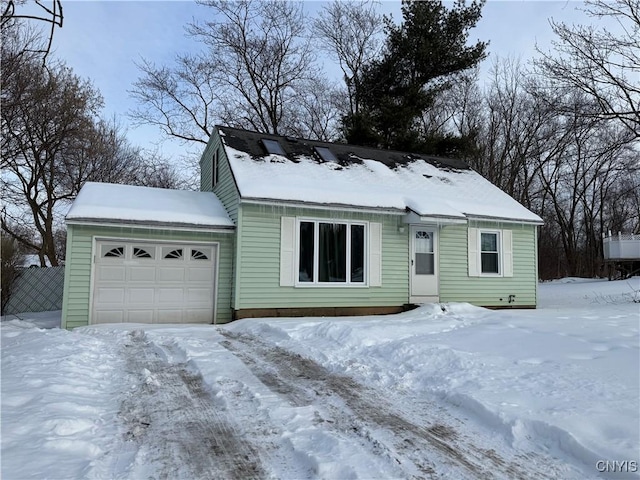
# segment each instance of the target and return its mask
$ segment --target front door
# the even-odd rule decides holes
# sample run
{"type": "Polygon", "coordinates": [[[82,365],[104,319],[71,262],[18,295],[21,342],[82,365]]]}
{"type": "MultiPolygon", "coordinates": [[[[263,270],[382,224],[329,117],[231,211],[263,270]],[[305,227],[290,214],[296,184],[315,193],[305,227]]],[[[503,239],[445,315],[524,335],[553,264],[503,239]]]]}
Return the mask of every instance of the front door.
{"type": "Polygon", "coordinates": [[[428,226],[414,226],[411,227],[410,272],[411,303],[432,302],[438,302],[438,247],[437,228],[428,226]]]}

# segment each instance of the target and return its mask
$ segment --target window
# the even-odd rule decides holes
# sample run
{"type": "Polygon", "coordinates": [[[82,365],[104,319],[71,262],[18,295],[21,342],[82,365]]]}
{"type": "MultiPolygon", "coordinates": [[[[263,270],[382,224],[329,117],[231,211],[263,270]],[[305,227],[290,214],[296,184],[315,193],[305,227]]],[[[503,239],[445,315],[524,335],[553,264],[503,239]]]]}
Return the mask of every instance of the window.
{"type": "Polygon", "coordinates": [[[330,222],[311,220],[301,220],[298,225],[298,282],[305,284],[331,284],[335,283],[350,284],[365,284],[365,255],[366,249],[365,224],[346,222],[330,222]]]}
{"type": "Polygon", "coordinates": [[[201,250],[193,249],[191,251],[191,259],[194,260],[208,260],[209,258],[207,254],[201,250]]]}
{"type": "Polygon", "coordinates": [[[217,148],[214,152],[212,170],[211,174],[212,176],[211,180],[212,182],[212,186],[211,184],[212,189],[217,185],[219,177],[219,153],[217,148]]]}
{"type": "Polygon", "coordinates": [[[181,249],[174,249],[170,247],[167,249],[165,249],[165,252],[163,256],[164,259],[182,259],[183,257],[183,250],[181,249]]]}
{"type": "MultiPolygon", "coordinates": [[[[491,277],[514,277],[514,269],[513,230],[507,229],[485,229],[474,227],[468,227],[468,275],[471,277],[478,277],[482,276],[491,277]]],[[[523,241],[527,241],[535,242],[535,237],[523,237],[523,241]]]]}
{"type": "Polygon", "coordinates": [[[108,258],[124,258],[125,253],[124,246],[116,247],[114,247],[116,248],[107,245],[103,246],[103,257],[108,258]]]}
{"type": "Polygon", "coordinates": [[[274,154],[279,155],[286,156],[285,152],[280,144],[277,140],[265,139],[260,139],[264,147],[269,154],[274,154]]]}
{"type": "Polygon", "coordinates": [[[499,232],[488,232],[480,231],[480,246],[481,268],[481,274],[500,274],[500,263],[499,259],[500,255],[499,247],[500,241],[500,237],[499,232]]]}
{"type": "Polygon", "coordinates": [[[414,242],[416,266],[415,267],[415,273],[419,275],[435,275],[435,264],[434,243],[433,232],[422,230],[415,230],[415,244],[414,242]]]}
{"type": "Polygon", "coordinates": [[[300,222],[299,239],[299,276],[298,280],[301,282],[314,282],[314,242],[315,222],[300,222]]]}
{"type": "Polygon", "coordinates": [[[136,258],[153,258],[153,248],[145,247],[144,248],[140,247],[133,247],[133,257],[136,258]]]}
{"type": "Polygon", "coordinates": [[[330,149],[326,147],[321,147],[317,146],[316,145],[315,150],[320,157],[324,162],[339,163],[338,159],[330,149]]]}

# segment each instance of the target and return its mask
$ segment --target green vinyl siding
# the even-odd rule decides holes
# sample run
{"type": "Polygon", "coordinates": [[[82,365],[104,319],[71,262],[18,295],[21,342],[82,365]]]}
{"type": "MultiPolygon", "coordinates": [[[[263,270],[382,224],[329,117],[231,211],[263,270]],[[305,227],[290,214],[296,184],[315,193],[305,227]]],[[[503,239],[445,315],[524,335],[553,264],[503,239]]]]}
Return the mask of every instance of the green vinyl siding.
{"type": "Polygon", "coordinates": [[[378,306],[400,306],[408,302],[408,236],[406,232],[400,233],[401,217],[393,215],[311,209],[293,207],[243,204],[237,230],[238,238],[236,291],[234,309],[265,308],[347,307],[378,306]],[[280,258],[281,216],[302,217],[321,219],[378,222],[382,224],[382,287],[330,286],[280,287],[280,258]]]}
{"type": "Polygon", "coordinates": [[[90,313],[92,253],[94,237],[111,237],[125,240],[130,239],[156,241],[183,242],[217,242],[219,246],[218,254],[217,315],[217,323],[224,323],[231,320],[231,299],[232,265],[234,242],[234,234],[188,231],[136,228],[138,227],[107,227],[76,225],[67,225],[67,246],[62,321],[63,328],[72,328],[88,325],[90,313]]]}
{"type": "Polygon", "coordinates": [[[536,306],[537,272],[536,227],[532,225],[505,223],[472,222],[468,225],[457,225],[443,226],[440,231],[440,302],[467,302],[477,305],[491,307],[536,306]],[[513,277],[493,277],[489,276],[469,277],[468,272],[468,227],[512,231],[513,261],[513,277]],[[509,303],[509,295],[515,295],[515,302],[509,303]]]}
{"type": "Polygon", "coordinates": [[[201,191],[213,191],[223,204],[232,221],[237,225],[239,201],[239,194],[230,167],[225,151],[221,144],[219,135],[213,134],[200,160],[201,177],[200,188],[201,191]],[[216,186],[212,189],[212,180],[214,173],[214,158],[216,150],[218,153],[218,165],[217,169],[218,177],[216,186]]]}
{"type": "Polygon", "coordinates": [[[67,226],[67,230],[64,290],[62,312],[62,328],[71,328],[88,325],[91,276],[92,242],[91,236],[87,237],[71,226],[67,226]]]}
{"type": "Polygon", "coordinates": [[[200,170],[200,191],[212,191],[213,161],[214,153],[220,144],[219,135],[213,134],[210,138],[199,162],[200,170]]]}

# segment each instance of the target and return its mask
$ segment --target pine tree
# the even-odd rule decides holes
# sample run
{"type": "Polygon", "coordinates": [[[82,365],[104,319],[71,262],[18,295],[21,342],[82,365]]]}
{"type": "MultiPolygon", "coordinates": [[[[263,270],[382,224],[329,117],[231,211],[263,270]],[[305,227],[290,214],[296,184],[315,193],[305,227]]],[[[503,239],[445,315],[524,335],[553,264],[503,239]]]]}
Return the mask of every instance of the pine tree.
{"type": "Polygon", "coordinates": [[[439,143],[424,136],[419,127],[419,118],[432,104],[436,94],[449,87],[453,76],[475,66],[486,57],[487,43],[478,41],[475,45],[467,46],[469,30],[474,27],[481,16],[481,8],[485,1],[473,1],[468,7],[463,0],[458,0],[449,11],[440,0],[404,0],[402,7],[403,22],[397,26],[387,19],[386,30],[387,35],[384,53],[381,58],[370,63],[365,69],[361,80],[363,95],[361,111],[356,115],[347,115],[343,120],[343,128],[346,139],[350,143],[408,151],[426,151],[439,143]]]}

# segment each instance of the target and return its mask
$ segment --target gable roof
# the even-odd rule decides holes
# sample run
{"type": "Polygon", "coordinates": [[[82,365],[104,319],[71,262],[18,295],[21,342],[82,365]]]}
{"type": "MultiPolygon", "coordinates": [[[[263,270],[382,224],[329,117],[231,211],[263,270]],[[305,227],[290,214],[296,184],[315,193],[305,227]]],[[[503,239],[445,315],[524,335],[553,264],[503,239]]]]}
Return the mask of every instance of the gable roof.
{"type": "Polygon", "coordinates": [[[513,220],[542,224],[541,218],[527,209],[473,170],[464,161],[411,153],[377,149],[345,144],[324,142],[265,134],[221,126],[217,128],[241,197],[245,200],[278,201],[318,205],[381,209],[405,212],[410,211],[422,217],[436,217],[456,219],[478,218],[513,220]],[[263,138],[278,141],[286,155],[269,154],[262,142],[263,138]],[[314,147],[327,147],[338,161],[325,161],[314,147]]]}
{"type": "Polygon", "coordinates": [[[192,228],[215,228],[232,229],[234,225],[219,199],[212,192],[186,191],[116,184],[87,182],[82,188],[66,216],[67,223],[133,223],[154,226],[188,226],[192,228]]]}

